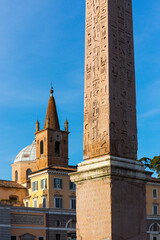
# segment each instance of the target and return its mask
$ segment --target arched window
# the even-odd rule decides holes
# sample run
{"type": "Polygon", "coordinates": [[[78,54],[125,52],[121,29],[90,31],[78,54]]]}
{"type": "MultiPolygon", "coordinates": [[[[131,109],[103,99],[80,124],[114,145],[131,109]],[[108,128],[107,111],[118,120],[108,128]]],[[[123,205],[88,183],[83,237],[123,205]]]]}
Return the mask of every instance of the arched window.
{"type": "Polygon", "coordinates": [[[76,224],[75,220],[70,219],[66,224],[65,228],[66,228],[68,229],[73,228],[71,229],[76,228],[76,224]]]}
{"type": "Polygon", "coordinates": [[[14,195],[10,195],[9,198],[9,200],[14,202],[18,201],[18,196],[14,195]]]}
{"type": "Polygon", "coordinates": [[[41,141],[40,144],[40,154],[43,154],[43,141],[41,141]]]}
{"type": "Polygon", "coordinates": [[[18,171],[15,171],[15,180],[17,183],[18,179],[18,171]]]}
{"type": "Polygon", "coordinates": [[[60,142],[56,141],[55,144],[55,153],[60,154],[60,142]]]}
{"type": "Polygon", "coordinates": [[[156,223],[155,223],[151,225],[149,230],[152,232],[159,232],[159,225],[156,223]]]}
{"type": "Polygon", "coordinates": [[[30,234],[26,234],[22,236],[19,238],[22,240],[33,240],[38,239],[36,237],[30,234]]]}
{"type": "Polygon", "coordinates": [[[26,172],[26,180],[29,180],[29,174],[33,173],[32,172],[31,169],[27,169],[26,172]]]}

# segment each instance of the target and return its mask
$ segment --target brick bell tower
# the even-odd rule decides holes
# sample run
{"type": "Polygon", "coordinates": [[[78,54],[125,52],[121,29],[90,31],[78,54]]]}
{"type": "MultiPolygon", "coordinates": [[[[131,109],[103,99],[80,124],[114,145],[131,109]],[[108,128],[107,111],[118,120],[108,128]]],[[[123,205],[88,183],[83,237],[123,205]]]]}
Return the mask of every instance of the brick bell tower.
{"type": "Polygon", "coordinates": [[[59,120],[58,117],[55,100],[53,94],[53,87],[51,87],[50,94],[46,116],[43,130],[39,130],[39,123],[37,119],[36,126],[36,130],[35,134],[36,138],[36,160],[38,169],[42,169],[51,166],[55,165],[60,166],[68,166],[68,133],[69,135],[68,128],[68,123],[66,119],[65,124],[65,131],[60,130],[59,120]]]}
{"type": "Polygon", "coordinates": [[[85,79],[84,122],[84,161],[78,165],[78,172],[70,174],[71,180],[76,183],[77,206],[77,240],[146,240],[146,197],[145,186],[146,180],[150,177],[149,173],[145,172],[143,165],[137,161],[137,133],[136,110],[135,79],[133,38],[132,7],[132,0],[86,0],[86,19],[85,50],[85,79]]]}

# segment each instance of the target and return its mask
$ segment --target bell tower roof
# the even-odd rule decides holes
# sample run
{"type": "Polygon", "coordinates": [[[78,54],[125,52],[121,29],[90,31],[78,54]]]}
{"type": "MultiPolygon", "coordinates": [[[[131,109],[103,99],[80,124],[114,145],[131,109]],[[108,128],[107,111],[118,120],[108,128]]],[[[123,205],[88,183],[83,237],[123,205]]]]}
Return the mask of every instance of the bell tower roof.
{"type": "Polygon", "coordinates": [[[55,100],[53,96],[53,87],[51,86],[50,94],[51,94],[48,102],[48,106],[45,120],[44,127],[45,128],[47,128],[48,127],[48,123],[49,121],[49,128],[52,129],[56,130],[60,130],[59,122],[56,106],[55,100]]]}

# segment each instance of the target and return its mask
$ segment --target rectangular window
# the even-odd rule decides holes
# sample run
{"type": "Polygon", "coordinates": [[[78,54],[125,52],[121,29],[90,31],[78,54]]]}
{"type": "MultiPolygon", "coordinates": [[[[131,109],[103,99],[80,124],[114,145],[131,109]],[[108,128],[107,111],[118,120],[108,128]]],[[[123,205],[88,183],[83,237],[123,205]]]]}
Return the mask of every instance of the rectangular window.
{"type": "Polygon", "coordinates": [[[158,215],[158,205],[153,205],[153,215],[158,215]]]}
{"type": "Polygon", "coordinates": [[[41,182],[41,189],[43,190],[47,189],[47,179],[45,178],[46,179],[42,179],[41,182]]]}
{"type": "Polygon", "coordinates": [[[158,240],[158,236],[153,236],[153,240],[158,240]]]}
{"type": "Polygon", "coordinates": [[[63,206],[63,202],[62,197],[58,196],[57,195],[54,199],[54,204],[55,208],[62,208],[63,206]]]}
{"type": "Polygon", "coordinates": [[[25,201],[25,207],[29,207],[29,201],[27,201],[29,200],[25,201]]]}
{"type": "Polygon", "coordinates": [[[45,240],[44,236],[40,236],[39,238],[38,236],[38,240],[45,240]]]}
{"type": "Polygon", "coordinates": [[[70,181],[70,190],[74,190],[75,192],[76,188],[76,184],[70,181]]]}
{"type": "Polygon", "coordinates": [[[36,208],[38,207],[38,202],[36,197],[34,200],[33,198],[33,207],[36,208]]]}
{"type": "Polygon", "coordinates": [[[11,236],[11,240],[17,240],[17,237],[15,236],[11,236]]]}
{"type": "Polygon", "coordinates": [[[45,208],[47,207],[47,198],[46,197],[42,197],[42,207],[45,208]]]}
{"type": "Polygon", "coordinates": [[[158,197],[158,190],[157,189],[153,189],[153,199],[157,199],[158,197]]]}
{"type": "MultiPolygon", "coordinates": [[[[60,142],[56,141],[55,144],[55,153],[60,154],[60,142]]],[[[59,136],[58,135],[58,137],[59,137],[59,136]]]]}
{"type": "Polygon", "coordinates": [[[70,201],[70,208],[72,209],[76,209],[76,198],[71,198],[70,201]]]}
{"type": "Polygon", "coordinates": [[[55,223],[56,227],[60,227],[61,223],[58,219],[55,223]]]}
{"type": "Polygon", "coordinates": [[[62,179],[58,178],[54,178],[54,188],[57,189],[62,189],[62,179]]]}
{"type": "Polygon", "coordinates": [[[60,240],[60,234],[56,234],[56,240],[60,240]]]}
{"type": "Polygon", "coordinates": [[[38,181],[34,181],[33,183],[32,181],[32,191],[37,191],[38,189],[38,181]]]}

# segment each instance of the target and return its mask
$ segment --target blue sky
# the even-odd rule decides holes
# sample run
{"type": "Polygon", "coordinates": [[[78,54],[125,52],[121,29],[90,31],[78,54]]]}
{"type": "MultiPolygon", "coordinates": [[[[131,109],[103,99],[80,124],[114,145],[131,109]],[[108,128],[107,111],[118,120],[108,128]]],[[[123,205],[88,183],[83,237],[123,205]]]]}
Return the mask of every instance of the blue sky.
{"type": "MultiPolygon", "coordinates": [[[[34,139],[35,123],[38,118],[41,128],[43,127],[48,101],[50,86],[50,82],[53,82],[60,123],[62,130],[66,117],[69,122],[69,127],[71,132],[69,140],[69,150],[70,164],[76,164],[82,161],[83,157],[83,99],[84,77],[84,42],[85,0],[24,0],[0,0],[0,134],[1,138],[0,151],[0,179],[11,179],[11,169],[10,165],[21,149],[30,144],[34,139]]],[[[136,75],[137,102],[138,138],[138,158],[143,156],[152,157],[155,155],[160,155],[160,90],[160,14],[160,0],[133,0],[134,29],[135,53],[136,75]]]]}

